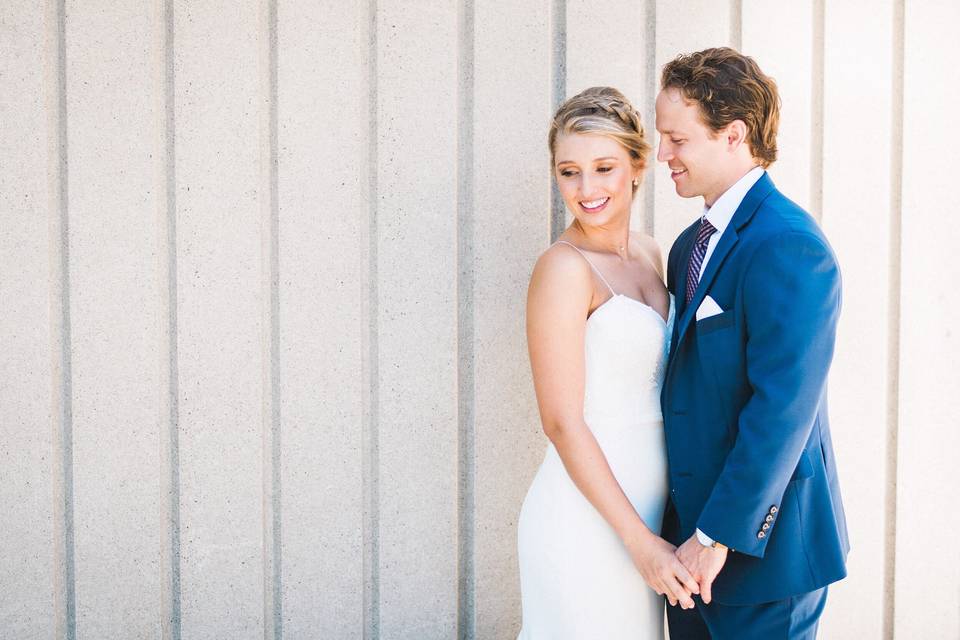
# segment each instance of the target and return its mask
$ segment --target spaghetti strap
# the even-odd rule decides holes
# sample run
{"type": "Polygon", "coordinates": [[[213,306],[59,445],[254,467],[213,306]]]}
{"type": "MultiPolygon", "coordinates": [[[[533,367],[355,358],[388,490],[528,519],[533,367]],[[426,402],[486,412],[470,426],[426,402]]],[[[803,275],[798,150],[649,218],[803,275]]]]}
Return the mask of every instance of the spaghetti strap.
{"type": "Polygon", "coordinates": [[[604,277],[600,271],[586,255],[582,250],[566,240],[558,240],[557,243],[563,243],[573,248],[584,258],[591,268],[597,275],[603,283],[609,290],[613,296],[617,295],[616,293],[604,277]]]}

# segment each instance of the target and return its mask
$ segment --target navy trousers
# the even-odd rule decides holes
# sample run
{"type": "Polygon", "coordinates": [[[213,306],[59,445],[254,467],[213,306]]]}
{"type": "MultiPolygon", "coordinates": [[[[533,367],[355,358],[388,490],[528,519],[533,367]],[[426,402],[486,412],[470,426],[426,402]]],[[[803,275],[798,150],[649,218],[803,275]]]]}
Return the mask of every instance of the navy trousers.
{"type": "Polygon", "coordinates": [[[679,607],[667,606],[667,612],[670,640],[815,640],[818,623],[826,601],[827,586],[815,591],[786,599],[762,604],[741,606],[725,605],[714,602],[705,606],[698,596],[693,596],[696,604],[695,609],[684,610],[679,607]]]}

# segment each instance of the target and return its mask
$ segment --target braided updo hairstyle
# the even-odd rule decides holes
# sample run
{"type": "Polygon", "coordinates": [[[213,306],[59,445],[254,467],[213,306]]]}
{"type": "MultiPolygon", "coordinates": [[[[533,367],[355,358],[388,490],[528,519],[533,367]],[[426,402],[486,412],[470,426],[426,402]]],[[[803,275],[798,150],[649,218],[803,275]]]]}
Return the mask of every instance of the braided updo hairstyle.
{"type": "MultiPolygon", "coordinates": [[[[628,151],[634,169],[641,171],[646,167],[646,159],[651,147],[646,139],[640,116],[624,95],[615,88],[602,86],[589,88],[566,100],[558,109],[552,121],[548,137],[552,166],[555,160],[556,141],[559,135],[572,133],[604,135],[614,139],[628,151]]],[[[633,191],[638,189],[634,184],[633,191]]]]}

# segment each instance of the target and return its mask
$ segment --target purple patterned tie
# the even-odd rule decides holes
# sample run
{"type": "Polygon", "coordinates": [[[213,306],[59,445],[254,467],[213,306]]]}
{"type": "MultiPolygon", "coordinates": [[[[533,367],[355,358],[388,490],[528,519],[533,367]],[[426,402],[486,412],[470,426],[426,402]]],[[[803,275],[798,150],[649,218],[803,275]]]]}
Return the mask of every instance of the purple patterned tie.
{"type": "Polygon", "coordinates": [[[704,216],[701,220],[695,244],[689,260],[686,282],[686,303],[689,304],[693,297],[699,282],[700,276],[700,271],[706,251],[709,240],[716,229],[704,216]]]}

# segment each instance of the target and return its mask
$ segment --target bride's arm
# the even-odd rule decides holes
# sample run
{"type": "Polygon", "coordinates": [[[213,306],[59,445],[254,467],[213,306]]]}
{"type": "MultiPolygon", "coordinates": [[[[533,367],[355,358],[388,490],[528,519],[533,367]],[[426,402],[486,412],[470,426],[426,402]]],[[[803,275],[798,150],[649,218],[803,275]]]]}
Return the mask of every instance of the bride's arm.
{"type": "Polygon", "coordinates": [[[674,547],[651,531],[636,512],[612,472],[604,454],[583,418],[584,376],[584,343],[587,315],[590,308],[593,291],[590,269],[578,255],[555,248],[543,254],[535,267],[528,292],[527,307],[527,334],[534,384],[544,431],[555,447],[570,477],[581,492],[622,539],[638,569],[649,586],[675,604],[679,601],[685,609],[694,606],[689,594],[698,592],[697,584],[675,556],[674,547]]]}

